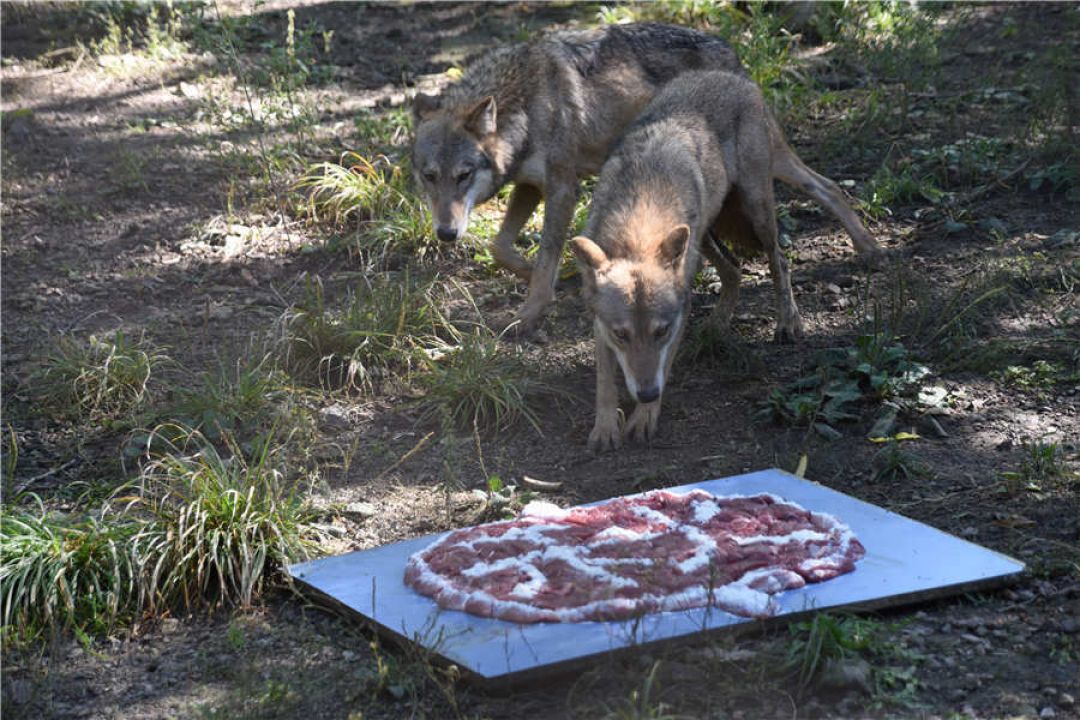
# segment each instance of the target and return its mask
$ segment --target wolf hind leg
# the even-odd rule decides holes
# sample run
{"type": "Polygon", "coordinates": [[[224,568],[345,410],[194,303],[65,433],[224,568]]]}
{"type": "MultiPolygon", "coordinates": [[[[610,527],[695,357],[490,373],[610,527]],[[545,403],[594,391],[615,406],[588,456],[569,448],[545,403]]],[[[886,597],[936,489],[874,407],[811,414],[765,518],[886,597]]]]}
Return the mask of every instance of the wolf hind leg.
{"type": "Polygon", "coordinates": [[[788,262],[779,245],[775,207],[771,178],[764,178],[764,182],[757,184],[747,192],[743,193],[743,208],[758,240],[768,259],[778,313],[777,326],[774,337],[777,342],[786,343],[793,342],[804,335],[803,322],[793,295],[788,262]]]}
{"type": "Polygon", "coordinates": [[[848,233],[861,260],[872,266],[880,265],[884,257],[884,252],[867,230],[848,202],[837,184],[806,166],[784,139],[775,120],[770,118],[769,127],[772,151],[772,172],[774,177],[806,194],[821,205],[840,221],[848,233]]]}

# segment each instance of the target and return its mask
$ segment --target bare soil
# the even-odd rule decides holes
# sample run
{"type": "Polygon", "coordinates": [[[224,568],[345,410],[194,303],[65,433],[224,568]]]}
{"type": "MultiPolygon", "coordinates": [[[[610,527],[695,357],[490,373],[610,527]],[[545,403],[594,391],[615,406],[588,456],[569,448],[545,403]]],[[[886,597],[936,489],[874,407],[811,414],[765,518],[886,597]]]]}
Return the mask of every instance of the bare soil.
{"type": "MultiPolygon", "coordinates": [[[[593,396],[590,322],[575,279],[566,282],[539,339],[524,348],[539,377],[562,392],[539,408],[540,435],[526,425],[480,439],[435,437],[387,473],[435,427],[421,422],[410,397],[327,395],[322,402],[350,419],[319,430],[329,465],[315,501],[328,509],[363,500],[375,507],[374,516],[327,512],[337,535],[327,551],[367,548],[475,522],[484,510],[472,492],[491,474],[516,483],[523,475],[563,484],[546,499],[568,505],[774,466],[793,470],[804,453],[817,482],[1021,559],[1030,569],[1014,588],[903,608],[880,615],[900,653],[897,686],[874,692],[851,681],[800,695],[779,668],[788,637],[777,631],[601,666],[582,675],[494,696],[432,680],[427,665],[406,650],[379,646],[371,632],[281,591],[250,611],[165,619],[84,646],[70,639],[4,656],[3,703],[11,718],[292,717],[633,717],[630,699],[656,660],[662,661],[650,702],[686,717],[1080,717],[1080,485],[1066,479],[1048,481],[1037,490],[1009,489],[1001,476],[1022,466],[1028,441],[1057,442],[1066,466],[1076,470],[1080,435],[1080,387],[1069,381],[1034,390],[1003,382],[992,370],[943,371],[934,380],[950,392],[951,405],[933,418],[903,417],[923,438],[907,448],[932,472],[875,481],[878,446],[864,439],[871,416],[844,426],[839,440],[754,419],[768,392],[810,372],[815,350],[849,346],[898,273],[861,269],[840,226],[808,205],[782,193],[793,227],[793,278],[808,337],[796,347],[772,344],[771,290],[764,264],[750,264],[736,326],[741,360],[677,363],[658,442],[602,456],[586,452],[593,396]]],[[[249,139],[245,130],[220,130],[205,116],[209,94],[243,98],[224,64],[205,54],[155,64],[136,54],[45,62],[43,52],[71,46],[85,29],[56,23],[52,15],[3,7],[3,417],[20,444],[14,481],[66,504],[65,485],[123,476],[116,432],[67,425],[36,411],[27,380],[58,333],[145,332],[186,370],[207,369],[247,352],[314,275],[339,292],[364,270],[354,257],[325,245],[318,229],[280,214],[273,199],[295,178],[281,175],[267,185],[228,148],[249,139]],[[259,231],[235,248],[212,229],[231,213],[259,231]]],[[[228,11],[254,14],[265,37],[281,37],[287,7],[296,7],[298,28],[312,21],[334,30],[330,81],[311,92],[320,113],[304,156],[322,161],[361,143],[350,117],[360,109],[401,104],[406,88],[437,86],[450,63],[520,33],[593,19],[592,7],[515,4],[305,5],[279,2],[228,11]]],[[[876,237],[931,295],[948,296],[994,261],[1028,263],[1035,277],[1063,277],[1079,256],[1080,207],[1057,194],[1032,190],[1019,174],[970,196],[967,227],[949,234],[938,218],[920,219],[917,204],[871,224],[876,237]]],[[[1070,4],[1004,5],[955,7],[944,15],[943,67],[932,91],[911,101],[926,112],[905,132],[929,134],[931,145],[955,141],[973,130],[988,137],[1020,137],[1025,111],[976,94],[978,88],[1018,89],[1054,27],[1075,54],[1080,43],[1070,4]]],[[[984,333],[1021,343],[1053,333],[1079,344],[1076,289],[1036,284],[984,313],[984,333]]],[[[845,151],[837,117],[788,129],[792,144],[810,165],[838,180],[866,181],[882,159],[845,151]]],[[[476,268],[467,251],[436,259],[440,272],[463,278],[491,318],[507,314],[523,300],[523,286],[476,268]]]]}

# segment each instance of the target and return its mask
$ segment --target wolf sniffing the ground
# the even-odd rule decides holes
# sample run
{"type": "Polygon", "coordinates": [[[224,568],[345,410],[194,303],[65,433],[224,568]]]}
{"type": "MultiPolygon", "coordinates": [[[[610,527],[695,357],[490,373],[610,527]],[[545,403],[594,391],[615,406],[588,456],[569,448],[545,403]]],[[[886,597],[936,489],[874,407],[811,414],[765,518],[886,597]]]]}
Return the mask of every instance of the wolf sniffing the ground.
{"type": "MultiPolygon", "coordinates": [[[[719,38],[681,27],[657,24],[612,25],[593,30],[556,32],[532,42],[495,49],[471,65],[459,80],[437,96],[418,94],[413,103],[414,140],[411,163],[420,189],[428,199],[437,236],[443,241],[456,241],[464,234],[472,207],[491,198],[504,184],[515,183],[506,214],[493,244],[494,260],[529,283],[528,297],[516,317],[518,332],[533,331],[553,298],[562,251],[578,197],[580,178],[597,173],[624,129],[670,80],[689,70],[725,70],[745,75],[735,52],[719,38]],[[542,198],[545,204],[542,237],[534,267],[514,248],[515,240],[542,198]]],[[[834,183],[808,170],[793,157],[789,163],[777,157],[774,176],[813,197],[842,222],[859,253],[877,258],[880,250],[834,183]]],[[[780,133],[770,114],[765,114],[770,131],[780,133]]]]}
{"type": "Polygon", "coordinates": [[[725,72],[690,72],[670,82],[636,120],[600,172],[584,235],[570,242],[582,268],[585,295],[594,314],[596,369],[596,420],[588,441],[591,449],[616,449],[623,441],[616,380],[616,364],[622,371],[626,386],[636,406],[625,425],[625,436],[632,441],[647,441],[656,435],[662,395],[689,313],[693,280],[703,253],[716,267],[723,287],[711,321],[729,325],[737,301],[740,272],[716,238],[743,256],[763,251],[768,258],[778,313],[776,339],[785,343],[802,336],[803,326],[792,292],[787,260],[778,245],[773,184],[777,164],[799,160],[776,132],[759,88],[745,77],[725,72]]]}

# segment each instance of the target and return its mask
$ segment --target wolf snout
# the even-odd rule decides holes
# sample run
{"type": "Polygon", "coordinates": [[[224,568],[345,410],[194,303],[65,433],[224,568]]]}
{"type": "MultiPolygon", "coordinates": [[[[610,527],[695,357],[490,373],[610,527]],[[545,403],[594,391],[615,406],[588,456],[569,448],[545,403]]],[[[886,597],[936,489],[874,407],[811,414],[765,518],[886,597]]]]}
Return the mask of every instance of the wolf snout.
{"type": "Polygon", "coordinates": [[[658,386],[654,385],[649,385],[651,386],[639,387],[636,394],[636,398],[639,403],[650,403],[659,399],[660,395],[660,390],[658,386]]]}
{"type": "Polygon", "coordinates": [[[452,227],[440,225],[436,229],[436,234],[438,239],[443,242],[448,243],[456,241],[458,237],[458,230],[452,227]]]}

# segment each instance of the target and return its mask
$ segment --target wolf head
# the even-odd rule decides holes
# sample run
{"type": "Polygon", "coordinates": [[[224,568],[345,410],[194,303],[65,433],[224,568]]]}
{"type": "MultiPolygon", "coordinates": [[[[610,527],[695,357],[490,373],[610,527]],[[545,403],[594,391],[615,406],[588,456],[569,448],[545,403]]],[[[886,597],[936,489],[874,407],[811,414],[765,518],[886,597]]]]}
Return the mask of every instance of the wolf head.
{"type": "Polygon", "coordinates": [[[417,184],[428,201],[437,238],[446,242],[457,241],[464,235],[473,206],[490,198],[498,189],[492,151],[496,138],[496,105],[494,97],[490,96],[466,108],[443,108],[438,97],[421,94],[415,98],[413,105],[415,136],[412,157],[412,164],[417,184]]]}
{"type": "Polygon", "coordinates": [[[597,339],[612,350],[623,372],[627,389],[636,402],[646,403],[658,400],[664,389],[669,356],[675,351],[688,312],[689,290],[685,265],[689,260],[690,228],[685,225],[677,225],[642,259],[611,258],[599,245],[582,235],[571,240],[572,247],[587,276],[592,292],[591,304],[594,311],[597,339]]]}

